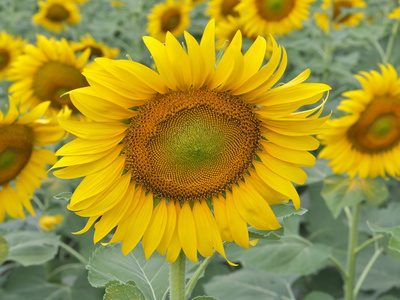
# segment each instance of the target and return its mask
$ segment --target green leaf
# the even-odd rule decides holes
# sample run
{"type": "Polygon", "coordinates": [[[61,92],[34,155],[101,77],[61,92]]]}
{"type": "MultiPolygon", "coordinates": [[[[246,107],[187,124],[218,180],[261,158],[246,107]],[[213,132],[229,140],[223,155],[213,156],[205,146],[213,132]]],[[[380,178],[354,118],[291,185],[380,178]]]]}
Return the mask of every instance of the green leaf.
{"type": "Polygon", "coordinates": [[[141,247],[138,246],[126,256],[122,255],[121,244],[112,244],[107,246],[102,246],[96,249],[89,261],[87,268],[89,271],[89,282],[95,287],[104,287],[110,282],[116,281],[120,283],[126,284],[133,281],[142,292],[146,298],[156,300],[162,298],[169,285],[168,282],[169,267],[164,257],[155,252],[147,261],[141,247]]]}
{"type": "Polygon", "coordinates": [[[0,235],[0,265],[4,262],[5,262],[8,256],[8,244],[6,240],[2,237],[0,235]]]}
{"type": "MultiPolygon", "coordinates": [[[[303,208],[299,208],[297,211],[293,205],[283,204],[279,204],[271,206],[271,207],[278,221],[283,225],[284,221],[293,217],[300,216],[306,213],[308,211],[303,208]]],[[[249,226],[249,237],[255,239],[271,239],[276,240],[282,238],[284,234],[284,228],[282,227],[276,230],[268,231],[259,230],[249,226]]]]}
{"type": "Polygon", "coordinates": [[[255,247],[251,247],[247,250],[233,244],[229,244],[226,250],[227,256],[231,261],[240,262],[243,266],[265,271],[272,272],[279,274],[290,274],[307,275],[324,266],[331,252],[330,247],[320,244],[313,244],[297,235],[286,235],[280,240],[260,240],[255,247]]]}
{"type": "Polygon", "coordinates": [[[198,296],[192,299],[193,300],[218,300],[220,299],[210,296],[198,296]]]}
{"type": "Polygon", "coordinates": [[[21,231],[12,231],[14,232],[9,232],[3,235],[4,239],[8,242],[9,247],[9,251],[7,259],[17,262],[24,266],[39,265],[53,259],[57,252],[58,248],[59,237],[53,233],[49,232],[21,231]]]}
{"type": "Polygon", "coordinates": [[[145,296],[143,294],[140,289],[136,286],[136,284],[132,282],[128,282],[127,284],[114,283],[110,283],[106,285],[105,294],[103,298],[103,300],[129,300],[133,299],[138,300],[146,300],[145,296]]]}
{"type": "Polygon", "coordinates": [[[316,291],[314,291],[309,294],[305,296],[303,300],[334,300],[334,298],[330,295],[322,292],[316,291]]]}
{"type": "Polygon", "coordinates": [[[390,237],[388,247],[390,249],[400,253],[400,226],[390,228],[386,228],[380,227],[369,222],[367,222],[368,225],[371,230],[377,233],[381,233],[389,236],[390,237]]]}
{"type": "Polygon", "coordinates": [[[331,175],[324,180],[324,186],[321,194],[334,217],[337,218],[345,206],[351,206],[365,200],[371,203],[377,204],[383,201],[388,197],[389,193],[385,183],[382,179],[358,178],[351,178],[340,175],[331,175]]]}
{"type": "Polygon", "coordinates": [[[230,300],[234,299],[247,300],[264,299],[268,300],[277,299],[281,299],[285,296],[290,298],[287,287],[290,286],[290,282],[274,274],[270,274],[266,272],[258,270],[252,270],[242,269],[227,275],[214,277],[213,280],[205,284],[205,289],[206,293],[214,296],[221,300],[230,300]]]}
{"type": "Polygon", "coordinates": [[[62,192],[54,196],[54,199],[59,200],[66,201],[70,201],[71,197],[72,197],[72,193],[70,192],[62,192]]]}
{"type": "Polygon", "coordinates": [[[318,159],[317,158],[316,163],[313,167],[309,168],[304,168],[304,170],[307,174],[307,179],[305,183],[305,185],[307,185],[323,181],[326,177],[332,174],[332,168],[326,164],[330,161],[323,159],[318,159]]]}

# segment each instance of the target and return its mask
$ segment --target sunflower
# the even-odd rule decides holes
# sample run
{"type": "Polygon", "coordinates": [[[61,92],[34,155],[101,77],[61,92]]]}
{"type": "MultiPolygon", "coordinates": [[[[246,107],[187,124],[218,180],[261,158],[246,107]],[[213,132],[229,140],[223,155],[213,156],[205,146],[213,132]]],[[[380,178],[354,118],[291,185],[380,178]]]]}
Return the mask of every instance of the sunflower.
{"type": "Polygon", "coordinates": [[[110,5],[114,7],[121,7],[125,5],[125,2],[121,1],[112,0],[114,1],[110,1],[110,5]]]}
{"type": "Polygon", "coordinates": [[[10,91],[21,104],[24,109],[29,106],[33,107],[44,101],[51,101],[50,109],[48,111],[48,116],[59,110],[64,105],[68,105],[74,112],[78,112],[72,104],[68,95],[64,95],[64,93],[73,89],[89,85],[81,73],[85,65],[90,54],[90,50],[86,50],[77,58],[73,50],[65,39],[58,41],[53,38],[47,39],[45,36],[37,35],[37,46],[31,45],[27,45],[23,55],[19,56],[10,71],[10,78],[15,82],[10,87],[10,91]]]}
{"type": "Polygon", "coordinates": [[[290,32],[294,29],[302,29],[302,22],[309,19],[309,6],[316,0],[242,0],[236,7],[236,11],[238,11],[243,18],[245,24],[245,29],[249,35],[254,36],[260,35],[265,36],[278,34],[279,35],[284,35],[290,32]]]}
{"type": "Polygon", "coordinates": [[[206,12],[206,14],[213,18],[217,21],[217,25],[219,21],[228,19],[228,15],[236,18],[240,15],[239,14],[235,9],[235,7],[239,4],[240,0],[212,0],[208,2],[209,6],[209,7],[206,12]]]}
{"type": "Polygon", "coordinates": [[[216,23],[216,27],[215,31],[217,40],[216,47],[217,49],[221,49],[225,45],[226,47],[231,40],[239,29],[242,33],[243,37],[255,40],[256,37],[252,37],[247,35],[244,29],[245,25],[241,17],[234,17],[229,15],[225,20],[221,20],[216,23]]]}
{"type": "MultiPolygon", "coordinates": [[[[42,147],[60,141],[64,135],[64,131],[58,124],[56,118],[48,119],[41,119],[41,117],[49,106],[51,102],[44,102],[34,108],[28,112],[19,110],[14,99],[10,97],[8,113],[5,116],[0,110],[0,222],[4,220],[6,212],[11,218],[25,218],[23,207],[33,216],[35,213],[30,202],[31,197],[35,189],[41,185],[41,179],[46,178],[47,174],[45,168],[47,164],[54,164],[56,160],[54,152],[42,147]]],[[[68,116],[69,111],[63,111],[64,116],[68,116]]]]}
{"type": "Polygon", "coordinates": [[[80,42],[77,42],[71,41],[70,44],[74,52],[82,52],[87,49],[90,49],[90,58],[92,59],[96,57],[103,57],[112,58],[110,59],[116,58],[119,54],[119,49],[117,48],[112,48],[105,45],[101,42],[96,42],[92,36],[88,33],[84,36],[80,36],[80,42]]]}
{"type": "Polygon", "coordinates": [[[188,54],[171,33],[167,33],[165,45],[152,37],[144,37],[144,41],[154,59],[158,72],[133,61],[99,58],[95,60],[97,67],[83,72],[91,86],[70,91],[71,101],[93,122],[82,122],[59,119],[60,124],[78,138],[59,149],[57,154],[64,156],[52,168],[67,167],[54,172],[55,176],[66,179],[86,176],[74,192],[68,208],[83,217],[90,217],[82,233],[89,229],[96,220],[94,242],[101,241],[114,227],[118,227],[109,243],[122,242],[122,250],[126,255],[143,238],[142,244],[147,258],[156,250],[163,255],[167,254],[167,261],[174,262],[182,249],[190,260],[197,261],[197,251],[203,256],[210,256],[214,249],[225,256],[222,241],[233,241],[246,249],[250,245],[247,224],[261,230],[273,230],[281,227],[269,206],[291,200],[298,209],[301,201],[291,181],[303,184],[307,175],[299,166],[314,166],[315,158],[307,151],[318,148],[320,142],[308,135],[320,132],[327,117],[319,118],[324,103],[311,110],[295,112],[300,106],[317,102],[330,87],[320,83],[302,83],[309,75],[309,69],[286,84],[273,88],[284,72],[287,62],[286,51],[274,42],[274,51],[270,61],[262,67],[267,45],[265,38],[259,37],[244,55],[241,51],[242,37],[239,30],[215,68],[215,23],[211,20],[205,30],[200,44],[185,31],[188,54]]]}
{"type": "Polygon", "coordinates": [[[380,176],[385,177],[386,173],[394,177],[400,175],[400,91],[399,86],[400,80],[396,71],[391,64],[380,65],[382,75],[376,71],[362,72],[356,76],[363,89],[345,92],[342,96],[349,98],[342,101],[338,108],[348,114],[342,117],[329,121],[330,129],[318,136],[325,148],[318,154],[322,158],[329,159],[334,172],[338,174],[347,172],[351,178],[357,175],[362,178],[368,177],[373,178],[380,176]]]}
{"type": "Polygon", "coordinates": [[[150,35],[155,38],[162,42],[166,41],[165,40],[165,33],[170,32],[175,36],[179,36],[183,34],[184,30],[188,27],[190,23],[190,18],[189,13],[193,7],[189,1],[182,1],[166,0],[166,2],[154,5],[152,8],[151,13],[147,16],[148,20],[148,25],[147,30],[150,35]]]}
{"type": "MultiPolygon", "coordinates": [[[[388,18],[393,19],[400,18],[400,7],[396,7],[388,16],[388,18]]],[[[400,5],[400,0],[399,3],[400,5]]]]}
{"type": "Polygon", "coordinates": [[[73,2],[79,4],[83,4],[89,1],[90,0],[70,0],[73,2]]]}
{"type": "Polygon", "coordinates": [[[13,37],[3,30],[0,34],[0,79],[9,79],[8,76],[9,71],[12,64],[16,59],[22,52],[26,42],[19,37],[13,37]]]}
{"type": "Polygon", "coordinates": [[[64,218],[64,216],[59,214],[54,216],[46,215],[41,216],[38,223],[40,227],[41,228],[45,231],[49,231],[57,229],[55,225],[60,225],[64,218]]]}
{"type": "Polygon", "coordinates": [[[45,1],[40,1],[39,4],[40,9],[38,13],[33,16],[33,21],[34,23],[42,26],[48,30],[55,32],[59,32],[67,28],[66,23],[73,25],[81,21],[81,17],[79,12],[79,8],[71,1],[57,0],[47,0],[45,1]]]}
{"type": "MultiPolygon", "coordinates": [[[[342,9],[361,8],[366,7],[366,3],[362,0],[333,0],[332,22],[333,28],[338,30],[342,28],[342,26],[357,26],[364,17],[364,12],[348,13],[344,13],[342,9]]],[[[315,13],[314,15],[316,23],[325,33],[329,33],[329,17],[327,13],[315,13]]],[[[323,0],[321,7],[322,9],[327,10],[331,9],[330,5],[332,0],[323,0]]]]}

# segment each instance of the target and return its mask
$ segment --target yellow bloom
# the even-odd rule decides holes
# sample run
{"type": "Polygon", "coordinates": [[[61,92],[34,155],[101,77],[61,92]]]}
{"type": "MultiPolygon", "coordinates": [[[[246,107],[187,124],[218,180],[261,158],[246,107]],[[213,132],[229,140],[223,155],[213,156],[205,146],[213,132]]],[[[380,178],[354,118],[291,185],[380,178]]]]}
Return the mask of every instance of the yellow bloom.
{"type": "Polygon", "coordinates": [[[92,122],[81,122],[59,119],[61,125],[78,138],[59,149],[57,154],[63,156],[52,168],[66,167],[53,173],[60,178],[72,178],[86,176],[75,191],[68,208],[83,217],[89,217],[87,225],[80,233],[84,232],[96,222],[94,242],[102,240],[113,228],[117,227],[110,243],[122,241],[122,250],[126,255],[141,241],[147,258],[156,250],[163,255],[167,254],[167,261],[174,262],[182,249],[190,260],[197,261],[197,251],[203,256],[210,256],[214,249],[225,257],[222,241],[233,241],[246,249],[250,245],[247,224],[261,230],[273,230],[281,227],[269,205],[292,200],[297,209],[301,200],[291,182],[303,184],[307,175],[300,167],[314,165],[315,159],[308,151],[318,148],[319,142],[308,135],[320,133],[327,117],[319,118],[324,103],[311,110],[295,112],[300,106],[317,102],[330,87],[323,84],[302,82],[311,74],[308,69],[286,84],[273,88],[285,71],[287,59],[285,50],[275,43],[271,60],[263,66],[267,45],[265,38],[259,37],[244,55],[241,51],[242,37],[239,30],[216,67],[215,53],[215,26],[212,20],[206,27],[200,44],[186,31],[185,36],[188,54],[171,33],[167,33],[165,45],[152,37],[144,37],[144,41],[155,62],[158,72],[136,62],[125,60],[96,59],[97,67],[83,71],[91,86],[71,91],[71,99],[92,122]]]}
{"type": "Polygon", "coordinates": [[[150,14],[147,16],[148,20],[148,25],[147,30],[150,35],[155,38],[162,42],[166,41],[165,40],[165,34],[170,31],[174,36],[178,36],[182,35],[185,29],[189,26],[190,22],[189,12],[192,8],[191,2],[183,1],[166,0],[166,2],[154,5],[152,9],[150,14]]]}
{"type": "Polygon", "coordinates": [[[119,49],[117,48],[112,48],[105,45],[104,43],[100,42],[96,42],[92,36],[88,33],[84,36],[80,36],[80,42],[76,42],[72,41],[70,42],[71,46],[75,53],[76,52],[82,52],[87,49],[90,49],[90,58],[93,59],[96,57],[103,57],[112,58],[110,59],[116,58],[119,54],[119,49]]]}
{"type": "MultiPolygon", "coordinates": [[[[393,10],[388,16],[388,18],[393,19],[400,18],[400,7],[398,7],[394,9],[393,10]]],[[[400,5],[400,0],[399,3],[400,5]]]]}
{"type": "Polygon", "coordinates": [[[121,7],[125,5],[125,3],[121,1],[117,1],[113,0],[115,1],[110,1],[110,5],[114,7],[121,7]]]}
{"type": "Polygon", "coordinates": [[[79,4],[83,4],[89,1],[90,0],[70,0],[73,2],[79,4]]]}
{"type": "MultiPolygon", "coordinates": [[[[343,8],[363,8],[367,6],[364,0],[323,0],[321,7],[322,9],[327,10],[331,9],[330,6],[331,2],[333,1],[333,12],[332,19],[333,28],[338,30],[342,28],[342,26],[357,26],[364,17],[364,13],[362,12],[346,14],[343,12],[343,8]]],[[[315,13],[314,16],[317,24],[325,33],[329,33],[329,25],[330,21],[327,13],[315,13]]]]}
{"type": "Polygon", "coordinates": [[[64,216],[59,214],[59,215],[52,216],[46,215],[41,216],[39,220],[39,225],[43,230],[48,231],[55,230],[56,228],[55,224],[56,225],[60,225],[64,218],[64,216]]]}
{"type": "Polygon", "coordinates": [[[16,38],[8,34],[4,30],[0,34],[0,79],[9,79],[8,75],[11,65],[22,52],[24,46],[26,42],[19,37],[16,38]]]}
{"type": "Polygon", "coordinates": [[[342,101],[338,109],[348,113],[348,115],[329,121],[330,129],[319,136],[325,147],[320,153],[320,157],[329,159],[334,172],[338,174],[347,172],[351,178],[357,175],[362,178],[369,177],[373,178],[379,176],[385,177],[386,173],[393,177],[400,175],[400,80],[393,66],[389,64],[385,66],[381,65],[381,74],[375,71],[363,72],[355,76],[361,83],[362,89],[346,92],[342,95],[348,99],[342,101]]]}
{"type": "Polygon", "coordinates": [[[221,49],[224,45],[224,43],[226,47],[229,44],[225,42],[230,42],[233,38],[237,31],[240,30],[242,33],[243,37],[246,37],[255,40],[255,37],[253,37],[247,36],[246,32],[244,31],[245,23],[244,23],[242,18],[238,17],[235,18],[235,17],[228,15],[227,18],[216,23],[216,27],[215,31],[217,40],[216,47],[217,49],[221,49]]]}
{"type": "Polygon", "coordinates": [[[65,39],[58,41],[53,38],[47,39],[46,37],[37,35],[37,46],[31,45],[27,45],[23,55],[19,56],[13,67],[10,71],[10,78],[15,82],[10,86],[10,91],[21,104],[24,109],[30,106],[33,107],[44,101],[51,101],[50,109],[46,112],[50,115],[60,110],[63,105],[68,105],[75,113],[77,110],[70,101],[69,95],[63,95],[70,90],[88,85],[87,81],[81,73],[85,65],[90,54],[90,50],[85,50],[78,58],[65,39]]]}
{"type": "Polygon", "coordinates": [[[46,178],[47,174],[45,168],[47,164],[54,164],[56,160],[54,152],[42,147],[60,141],[64,135],[64,130],[61,129],[56,119],[41,119],[41,117],[49,106],[51,102],[44,102],[29,111],[19,111],[13,98],[10,98],[8,111],[5,116],[0,110],[0,222],[3,221],[6,213],[13,218],[25,218],[23,207],[31,214],[35,214],[30,200],[35,189],[41,185],[41,179],[46,178]]]}
{"type": "Polygon", "coordinates": [[[210,0],[208,4],[209,4],[209,8],[207,9],[206,14],[215,19],[217,23],[220,21],[228,19],[228,15],[236,18],[239,17],[239,13],[235,10],[235,7],[239,4],[240,0],[210,0]]]}
{"type": "Polygon", "coordinates": [[[39,4],[40,9],[38,13],[33,16],[33,21],[34,23],[42,26],[48,30],[55,32],[59,32],[67,28],[66,23],[73,25],[81,21],[81,17],[79,12],[79,8],[71,1],[59,0],[47,0],[45,1],[40,1],[39,4]]]}
{"type": "Polygon", "coordinates": [[[302,22],[309,19],[309,6],[316,0],[242,0],[236,9],[243,18],[245,24],[245,29],[249,35],[254,36],[260,35],[265,36],[278,34],[279,35],[284,35],[290,32],[294,29],[302,29],[302,22]]]}

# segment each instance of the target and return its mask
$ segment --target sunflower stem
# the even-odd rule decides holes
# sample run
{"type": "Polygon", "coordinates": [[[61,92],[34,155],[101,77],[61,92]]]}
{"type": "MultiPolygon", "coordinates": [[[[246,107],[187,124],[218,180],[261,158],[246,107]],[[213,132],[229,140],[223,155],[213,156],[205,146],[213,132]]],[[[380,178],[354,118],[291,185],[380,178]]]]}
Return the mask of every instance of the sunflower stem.
{"type": "Polygon", "coordinates": [[[206,268],[213,258],[216,253],[216,251],[214,251],[212,255],[208,257],[206,257],[194,273],[193,275],[190,279],[186,286],[186,290],[185,297],[188,298],[190,298],[189,297],[199,278],[202,273],[206,268]]]}
{"type": "Polygon", "coordinates": [[[358,234],[358,227],[360,208],[360,203],[356,203],[354,207],[353,214],[350,218],[348,214],[349,224],[349,238],[347,258],[347,275],[345,278],[345,300],[354,300],[354,284],[356,264],[357,252],[356,253],[358,234]]]}
{"type": "Polygon", "coordinates": [[[184,251],[181,251],[177,259],[174,263],[170,263],[170,300],[186,300],[185,291],[185,268],[186,258],[183,252],[184,251]]]}
{"type": "Polygon", "coordinates": [[[390,62],[389,61],[393,51],[394,43],[396,38],[400,23],[400,19],[397,19],[395,23],[393,24],[391,32],[386,49],[386,60],[384,63],[390,62]]]}

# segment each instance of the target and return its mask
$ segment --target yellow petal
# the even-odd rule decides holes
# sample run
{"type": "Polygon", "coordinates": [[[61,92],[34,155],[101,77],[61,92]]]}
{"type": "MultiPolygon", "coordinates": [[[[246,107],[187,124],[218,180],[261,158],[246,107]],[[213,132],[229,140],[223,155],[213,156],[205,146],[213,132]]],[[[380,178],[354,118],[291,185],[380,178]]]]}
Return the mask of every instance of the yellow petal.
{"type": "Polygon", "coordinates": [[[196,227],[193,215],[189,202],[185,201],[183,204],[182,209],[178,217],[178,229],[179,241],[186,256],[193,262],[197,262],[197,242],[196,227]]]}

